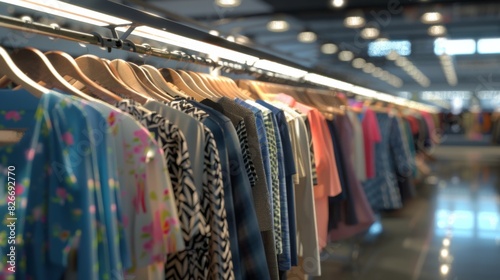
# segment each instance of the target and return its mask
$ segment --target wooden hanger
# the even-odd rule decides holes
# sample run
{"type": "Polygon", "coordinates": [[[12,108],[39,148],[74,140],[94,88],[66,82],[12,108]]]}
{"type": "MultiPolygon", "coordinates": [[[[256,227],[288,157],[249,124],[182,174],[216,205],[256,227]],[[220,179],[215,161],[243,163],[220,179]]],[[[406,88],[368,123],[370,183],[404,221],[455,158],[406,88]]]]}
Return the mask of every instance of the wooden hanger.
{"type": "Polygon", "coordinates": [[[55,88],[63,91],[66,93],[88,100],[94,99],[74,87],[63,78],[52,65],[42,52],[33,48],[28,47],[22,49],[16,50],[11,56],[12,59],[21,70],[27,74],[32,80],[45,83],[47,88],[55,88]]]}
{"type": "Polygon", "coordinates": [[[185,72],[191,76],[191,77],[195,82],[202,90],[206,92],[211,96],[215,98],[216,97],[221,97],[221,94],[218,92],[212,89],[210,84],[209,84],[208,80],[203,79],[202,76],[195,72],[189,71],[185,72]]]}
{"type": "Polygon", "coordinates": [[[200,74],[206,77],[208,82],[218,91],[222,95],[230,98],[234,98],[239,97],[225,85],[222,83],[220,78],[219,77],[215,77],[208,74],[200,74]]]}
{"type": "Polygon", "coordinates": [[[7,85],[12,81],[10,79],[5,76],[1,76],[3,77],[0,77],[0,88],[4,88],[8,86],[7,85]]]}
{"type": "Polygon", "coordinates": [[[317,100],[321,103],[326,105],[326,111],[332,114],[337,115],[345,115],[345,110],[341,109],[338,100],[336,96],[330,95],[321,94],[317,94],[313,96],[319,99],[317,100]]]}
{"type": "Polygon", "coordinates": [[[109,103],[113,103],[121,100],[121,98],[110,91],[100,86],[96,83],[89,79],[82,71],[78,66],[76,62],[69,54],[59,51],[50,51],[45,54],[46,56],[57,71],[57,72],[63,76],[68,76],[79,81],[81,83],[93,94],[100,97],[105,101],[109,103]]]}
{"type": "Polygon", "coordinates": [[[134,100],[141,103],[145,103],[147,100],[151,99],[149,96],[141,94],[128,86],[119,79],[116,78],[109,67],[98,57],[93,55],[84,55],[74,59],[82,72],[90,79],[99,85],[110,91],[134,100]]]}
{"type": "Polygon", "coordinates": [[[377,112],[384,113],[388,113],[387,108],[385,108],[385,106],[384,102],[380,101],[378,101],[371,105],[370,104],[369,108],[374,111],[377,112]]]}
{"type": "Polygon", "coordinates": [[[0,46],[0,75],[4,76],[16,84],[21,86],[29,92],[39,98],[45,93],[50,92],[50,90],[40,85],[31,79],[20,69],[17,66],[5,50],[0,46]]]}
{"type": "Polygon", "coordinates": [[[238,97],[240,97],[235,90],[230,87],[224,79],[224,77],[220,76],[215,77],[213,76],[208,77],[224,92],[226,96],[233,97],[233,98],[238,97]]]}
{"type": "Polygon", "coordinates": [[[116,59],[112,61],[104,60],[106,59],[101,59],[104,63],[108,65],[115,76],[122,81],[131,88],[145,96],[151,96],[150,91],[147,87],[142,84],[132,68],[126,61],[120,59],[116,59]]]}
{"type": "Polygon", "coordinates": [[[160,88],[172,97],[174,98],[177,96],[186,97],[186,95],[180,91],[180,89],[173,84],[172,83],[168,83],[163,77],[159,70],[153,66],[149,65],[141,65],[140,67],[145,70],[146,73],[148,73],[153,82],[160,88]]]}
{"type": "Polygon", "coordinates": [[[136,76],[143,87],[147,89],[149,94],[158,98],[159,99],[163,100],[168,102],[173,100],[174,99],[165,92],[156,86],[146,74],[144,69],[133,63],[129,62],[127,62],[128,64],[135,73],[136,76]]]}
{"type": "Polygon", "coordinates": [[[200,87],[188,73],[182,70],[177,70],[177,71],[182,78],[190,88],[197,92],[206,98],[213,98],[215,97],[201,88],[200,87]]]}
{"type": "Polygon", "coordinates": [[[255,99],[268,100],[272,100],[271,96],[273,95],[271,94],[267,94],[262,91],[259,86],[255,85],[257,84],[252,81],[246,80],[238,80],[237,83],[240,88],[244,90],[247,90],[255,99]]]}
{"type": "Polygon", "coordinates": [[[203,73],[199,73],[191,72],[192,74],[197,76],[198,78],[202,80],[204,85],[216,96],[224,96],[224,94],[217,89],[212,83],[210,79],[207,77],[210,76],[203,73]]]}
{"type": "Polygon", "coordinates": [[[241,90],[238,86],[233,79],[227,77],[221,76],[218,78],[220,79],[227,84],[227,87],[237,96],[242,99],[250,99],[254,100],[251,96],[241,90]]]}
{"type": "Polygon", "coordinates": [[[175,70],[168,68],[161,68],[163,69],[159,69],[160,73],[161,73],[165,80],[172,83],[178,87],[184,92],[198,101],[201,101],[206,98],[200,94],[189,87],[179,74],[175,70]]]}

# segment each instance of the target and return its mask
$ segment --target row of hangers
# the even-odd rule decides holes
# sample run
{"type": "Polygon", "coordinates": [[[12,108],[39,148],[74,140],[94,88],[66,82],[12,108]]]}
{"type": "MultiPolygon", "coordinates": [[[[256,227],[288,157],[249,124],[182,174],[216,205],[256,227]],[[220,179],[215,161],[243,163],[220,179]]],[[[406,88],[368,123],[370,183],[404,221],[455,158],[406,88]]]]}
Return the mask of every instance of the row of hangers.
{"type": "Polygon", "coordinates": [[[240,87],[247,90],[253,94],[255,98],[258,98],[266,100],[273,99],[273,95],[281,93],[284,93],[293,97],[299,102],[309,106],[317,108],[321,112],[329,119],[334,118],[334,115],[344,115],[347,107],[347,103],[345,99],[341,97],[334,92],[330,90],[315,89],[300,87],[290,86],[278,84],[247,80],[240,80],[238,83],[240,87]]]}
{"type": "MultiPolygon", "coordinates": [[[[51,51],[44,53],[34,48],[25,48],[14,51],[10,55],[0,46],[0,88],[5,88],[11,81],[39,97],[50,89],[55,88],[87,100],[99,99],[111,104],[127,97],[143,104],[149,99],[169,102],[176,97],[192,97],[196,100],[200,101],[207,98],[211,99],[224,96],[232,98],[271,100],[275,94],[284,93],[293,97],[299,102],[318,109],[330,120],[336,115],[344,115],[347,109],[356,110],[348,107],[345,99],[328,90],[314,89],[248,80],[239,80],[238,84],[230,78],[220,76],[216,77],[208,74],[167,68],[158,69],[150,65],[139,65],[119,59],[110,61],[93,55],[85,55],[75,58],[66,53],[59,51],[51,51]]],[[[387,112],[393,107],[380,101],[367,100],[364,105],[378,112],[387,112]]]]}
{"type": "Polygon", "coordinates": [[[0,47],[0,88],[5,87],[11,82],[26,89],[38,97],[54,88],[87,100],[100,99],[111,104],[126,97],[144,104],[149,98],[168,102],[177,97],[185,97],[189,96],[199,101],[208,98],[226,97],[249,99],[248,95],[238,87],[234,81],[226,77],[215,77],[209,74],[166,68],[158,69],[150,65],[139,65],[119,59],[110,61],[93,55],[85,55],[75,58],[66,53],[59,51],[51,51],[44,53],[34,48],[25,48],[16,50],[9,55],[6,50],[0,47]]]}

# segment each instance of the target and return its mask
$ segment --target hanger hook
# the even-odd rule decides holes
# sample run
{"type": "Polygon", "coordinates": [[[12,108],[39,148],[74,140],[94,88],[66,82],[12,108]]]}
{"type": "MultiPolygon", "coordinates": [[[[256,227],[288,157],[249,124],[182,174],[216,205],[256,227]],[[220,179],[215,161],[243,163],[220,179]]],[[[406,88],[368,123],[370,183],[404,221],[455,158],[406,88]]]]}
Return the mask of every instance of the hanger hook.
{"type": "Polygon", "coordinates": [[[79,46],[86,49],[86,53],[84,54],[89,54],[89,50],[88,45],[80,42],[81,43],[78,43],[79,46]]]}
{"type": "Polygon", "coordinates": [[[143,65],[147,64],[146,63],[147,57],[148,59],[150,55],[151,55],[153,51],[152,52],[152,48],[149,44],[146,43],[142,44],[146,49],[146,52],[144,53],[143,60],[143,65]]]}
{"type": "Polygon", "coordinates": [[[182,63],[184,58],[181,51],[177,50],[173,51],[170,53],[174,55],[176,59],[176,63],[174,68],[176,69],[178,68],[180,63],[182,63]]]}
{"type": "Polygon", "coordinates": [[[182,70],[186,71],[186,70],[189,66],[189,65],[195,61],[192,56],[188,54],[183,52],[182,54],[184,58],[185,57],[187,62],[190,62],[185,64],[182,70]]]}

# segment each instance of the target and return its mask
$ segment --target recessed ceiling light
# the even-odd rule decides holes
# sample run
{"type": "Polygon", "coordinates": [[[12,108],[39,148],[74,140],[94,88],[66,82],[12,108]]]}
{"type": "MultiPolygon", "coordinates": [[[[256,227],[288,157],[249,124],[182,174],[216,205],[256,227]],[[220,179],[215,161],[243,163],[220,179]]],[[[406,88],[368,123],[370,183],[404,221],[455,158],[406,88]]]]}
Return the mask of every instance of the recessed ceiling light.
{"type": "Polygon", "coordinates": [[[283,20],[273,20],[267,23],[267,29],[272,32],[284,32],[288,30],[289,30],[289,25],[287,21],[283,20]]]}
{"type": "Polygon", "coordinates": [[[399,57],[398,53],[394,50],[393,50],[385,57],[389,60],[395,60],[399,57]]]}
{"type": "Polygon", "coordinates": [[[321,46],[321,52],[325,54],[334,54],[338,51],[338,47],[335,44],[331,43],[326,43],[321,46]]]}
{"type": "Polygon", "coordinates": [[[311,43],[316,41],[317,37],[317,36],[314,32],[310,31],[304,31],[300,33],[299,33],[297,38],[298,38],[299,41],[305,43],[311,43]]]}
{"type": "Polygon", "coordinates": [[[386,71],[382,71],[382,74],[380,78],[381,79],[385,81],[388,81],[389,80],[391,75],[390,74],[390,73],[386,71]]]}
{"type": "Polygon", "coordinates": [[[398,57],[395,61],[395,64],[400,67],[403,67],[408,64],[408,60],[406,58],[402,57],[398,57]]]}
{"type": "Polygon", "coordinates": [[[446,27],[442,25],[435,25],[428,28],[428,34],[432,36],[444,36],[442,35],[446,34],[446,27]]]}
{"type": "Polygon", "coordinates": [[[331,6],[336,7],[334,8],[339,8],[344,6],[345,4],[345,0],[331,0],[331,6]]]}
{"type": "Polygon", "coordinates": [[[247,37],[242,35],[238,35],[236,38],[236,42],[240,44],[246,44],[250,43],[250,38],[247,37]]]}
{"type": "Polygon", "coordinates": [[[375,67],[373,72],[372,75],[373,76],[377,78],[380,78],[381,77],[384,70],[379,67],[375,67]]]}
{"type": "Polygon", "coordinates": [[[352,66],[355,68],[359,69],[363,68],[366,63],[366,61],[362,58],[357,58],[352,61],[352,66]]]}
{"type": "Polygon", "coordinates": [[[429,12],[422,15],[421,20],[424,23],[430,24],[437,23],[438,23],[442,21],[442,15],[438,12],[429,12]]]}
{"type": "Polygon", "coordinates": [[[377,28],[371,27],[366,27],[368,28],[364,28],[361,32],[361,37],[364,39],[374,39],[378,37],[380,33],[380,32],[377,28]]]}
{"type": "Polygon", "coordinates": [[[376,69],[375,68],[374,64],[370,63],[366,63],[363,67],[363,72],[368,73],[374,73],[372,72],[376,69]]]}
{"type": "Polygon", "coordinates": [[[210,30],[209,33],[210,34],[214,36],[218,36],[221,34],[216,30],[210,30]]]}
{"type": "Polygon", "coordinates": [[[377,39],[376,38],[376,42],[385,42],[389,41],[389,39],[384,37],[382,37],[377,39]]]}
{"type": "Polygon", "coordinates": [[[344,25],[349,28],[359,28],[364,26],[365,24],[365,19],[361,16],[347,16],[344,21],[344,25]]]}
{"type": "Polygon", "coordinates": [[[449,272],[449,266],[447,264],[443,264],[442,266],[441,264],[440,271],[442,275],[447,275],[449,272]]]}
{"type": "Polygon", "coordinates": [[[235,7],[239,6],[241,4],[241,0],[215,0],[216,5],[226,8],[235,7]]]}
{"type": "Polygon", "coordinates": [[[354,54],[350,51],[341,51],[339,54],[339,60],[344,61],[350,61],[354,58],[354,54]]]}

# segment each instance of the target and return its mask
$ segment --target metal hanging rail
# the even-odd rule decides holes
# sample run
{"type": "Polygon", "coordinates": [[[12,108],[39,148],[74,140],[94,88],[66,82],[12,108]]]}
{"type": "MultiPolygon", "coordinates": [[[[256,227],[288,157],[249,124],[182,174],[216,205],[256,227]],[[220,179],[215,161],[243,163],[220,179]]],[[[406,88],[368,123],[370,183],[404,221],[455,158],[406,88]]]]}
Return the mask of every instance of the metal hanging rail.
{"type": "MultiPolygon", "coordinates": [[[[188,54],[180,51],[170,51],[158,49],[145,44],[142,45],[136,44],[122,36],[122,38],[113,38],[102,36],[97,33],[86,33],[63,28],[53,25],[48,25],[34,22],[28,17],[24,17],[20,19],[6,16],[0,15],[0,27],[4,27],[21,31],[59,38],[82,43],[108,48],[108,52],[112,49],[119,49],[158,57],[168,59],[187,62],[210,67],[222,67],[236,71],[252,73],[250,68],[246,68],[241,64],[222,61],[215,61],[211,59],[188,54]]],[[[257,71],[254,73],[262,73],[257,71]]]]}
{"type": "Polygon", "coordinates": [[[195,40],[217,46],[263,59],[268,60],[306,71],[321,74],[325,74],[304,66],[299,63],[294,62],[263,51],[230,41],[220,37],[209,34],[208,30],[203,30],[169,19],[153,15],[147,12],[143,11],[109,0],[64,0],[64,2],[124,19],[133,22],[136,26],[140,25],[160,29],[182,36],[188,37],[195,40]]]}

